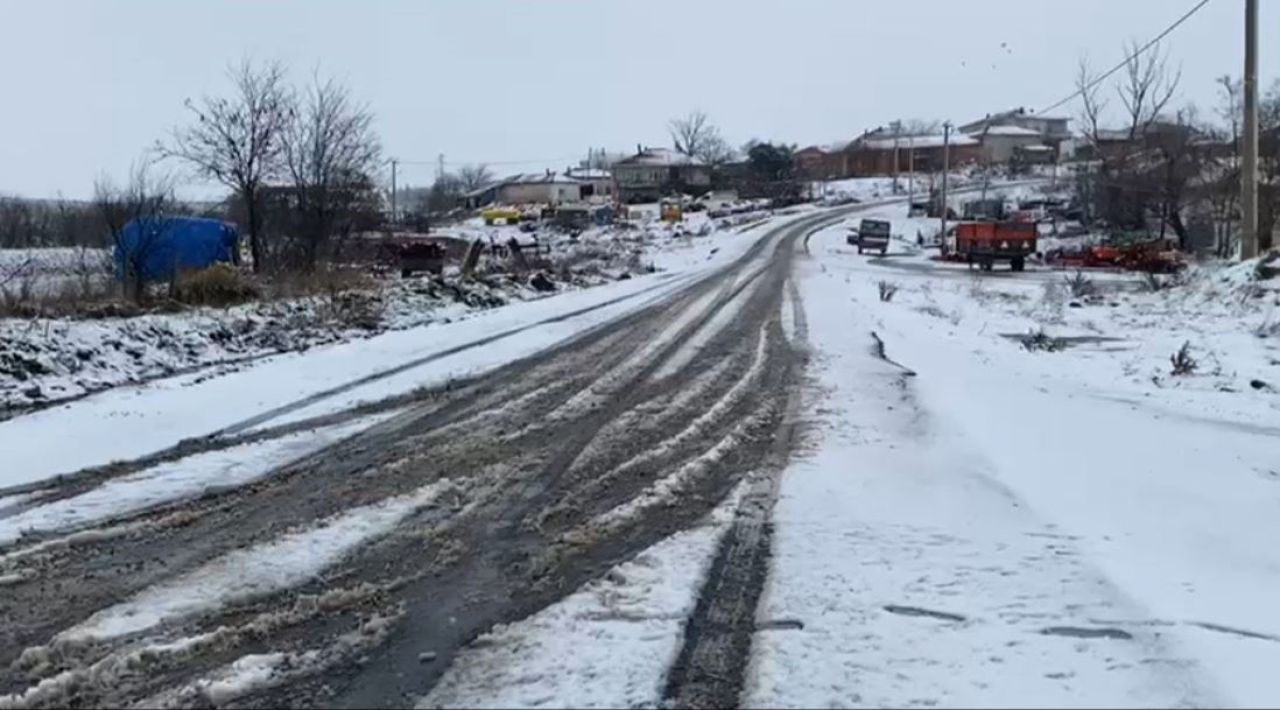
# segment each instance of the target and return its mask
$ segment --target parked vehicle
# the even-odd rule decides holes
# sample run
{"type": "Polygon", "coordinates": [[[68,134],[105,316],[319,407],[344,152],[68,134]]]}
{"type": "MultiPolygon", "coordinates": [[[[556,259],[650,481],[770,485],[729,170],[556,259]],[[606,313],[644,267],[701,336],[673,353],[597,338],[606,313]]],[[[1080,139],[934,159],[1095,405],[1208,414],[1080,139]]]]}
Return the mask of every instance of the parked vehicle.
{"type": "Polygon", "coordinates": [[[493,225],[500,220],[506,224],[513,225],[519,222],[522,216],[520,211],[516,209],[508,207],[491,207],[481,211],[481,216],[486,225],[493,225]]]}
{"type": "Polygon", "coordinates": [[[964,222],[957,224],[955,229],[956,253],[971,265],[977,264],[982,270],[992,270],[995,261],[1009,261],[1012,271],[1024,271],[1027,257],[1035,253],[1038,234],[1035,223],[1003,221],[999,222],[964,222]]]}
{"type": "Polygon", "coordinates": [[[860,222],[859,237],[857,244],[859,255],[868,250],[879,250],[882,255],[886,254],[891,234],[891,227],[890,222],[884,220],[864,219],[860,222]]]}

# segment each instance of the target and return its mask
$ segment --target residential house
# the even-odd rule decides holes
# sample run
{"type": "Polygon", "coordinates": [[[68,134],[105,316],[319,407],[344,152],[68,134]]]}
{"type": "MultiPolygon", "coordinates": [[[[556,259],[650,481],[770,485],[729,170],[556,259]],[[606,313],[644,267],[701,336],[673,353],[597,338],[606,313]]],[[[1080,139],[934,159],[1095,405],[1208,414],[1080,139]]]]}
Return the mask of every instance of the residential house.
{"type": "Polygon", "coordinates": [[[526,173],[512,175],[467,193],[463,197],[468,208],[476,208],[491,203],[508,204],[547,204],[554,205],[567,202],[576,202],[582,199],[582,182],[575,178],[548,170],[541,173],[526,173]]]}
{"type": "Polygon", "coordinates": [[[1074,157],[1086,160],[1096,160],[1101,158],[1135,154],[1158,147],[1169,140],[1177,140],[1183,132],[1196,130],[1183,124],[1158,118],[1145,126],[1140,126],[1135,129],[1098,129],[1095,135],[1085,136],[1074,157]]]}
{"type": "Polygon", "coordinates": [[[981,143],[982,161],[989,164],[1010,163],[1013,159],[1034,156],[1054,149],[1044,143],[1044,135],[1034,129],[1013,125],[993,125],[989,124],[968,135],[981,143]]]}
{"type": "Polygon", "coordinates": [[[616,162],[612,167],[612,173],[621,198],[626,203],[654,201],[666,195],[681,193],[700,194],[710,190],[712,176],[710,167],[699,159],[664,148],[640,148],[636,154],[616,162]]]}
{"type": "Polygon", "coordinates": [[[948,137],[941,134],[915,135],[899,134],[887,129],[878,129],[866,133],[850,143],[843,151],[847,167],[846,176],[873,176],[907,172],[913,169],[917,172],[941,171],[944,161],[953,168],[981,160],[981,144],[977,139],[961,134],[953,134],[948,137]]]}
{"type": "Polygon", "coordinates": [[[583,200],[598,202],[612,200],[614,193],[614,182],[612,173],[608,170],[601,168],[589,168],[580,167],[567,170],[565,175],[578,181],[580,185],[580,195],[583,200]]]}
{"type": "Polygon", "coordinates": [[[1060,155],[1063,142],[1072,139],[1069,124],[1070,119],[1065,117],[1043,116],[1028,112],[1025,108],[1020,107],[1006,111],[988,115],[981,119],[959,126],[958,131],[967,135],[977,135],[996,127],[1015,127],[1033,131],[1039,135],[1041,143],[1053,149],[1055,155],[1060,155]]]}

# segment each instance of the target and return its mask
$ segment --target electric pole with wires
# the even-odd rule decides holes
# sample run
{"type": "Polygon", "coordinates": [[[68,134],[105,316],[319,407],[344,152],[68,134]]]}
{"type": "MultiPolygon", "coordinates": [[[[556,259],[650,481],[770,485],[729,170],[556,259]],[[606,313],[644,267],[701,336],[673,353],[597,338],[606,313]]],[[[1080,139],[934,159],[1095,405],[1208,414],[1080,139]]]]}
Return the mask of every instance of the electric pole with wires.
{"type": "Polygon", "coordinates": [[[1257,0],[1245,0],[1245,63],[1243,81],[1243,116],[1241,196],[1242,215],[1241,226],[1241,259],[1248,259],[1257,255],[1259,243],[1258,226],[1258,120],[1257,97],[1257,21],[1258,4],[1257,0]]]}

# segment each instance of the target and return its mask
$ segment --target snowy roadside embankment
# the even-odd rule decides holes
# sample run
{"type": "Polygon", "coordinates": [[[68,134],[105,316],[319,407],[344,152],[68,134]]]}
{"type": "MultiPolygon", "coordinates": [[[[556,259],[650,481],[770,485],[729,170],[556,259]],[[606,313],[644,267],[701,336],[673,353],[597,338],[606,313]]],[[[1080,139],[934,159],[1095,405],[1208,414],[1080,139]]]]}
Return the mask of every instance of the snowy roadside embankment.
{"type": "Polygon", "coordinates": [[[761,619],[792,621],[790,628],[760,631],[747,705],[765,706],[884,705],[1025,706],[1275,705],[1280,691],[1269,670],[1280,663],[1280,621],[1268,592],[1279,587],[1280,483],[1275,454],[1280,441],[1280,340],[1275,331],[1280,279],[1250,280],[1255,265],[1198,268],[1174,286],[1146,292],[1138,275],[1093,275],[1093,294],[1073,294],[1062,272],[971,274],[904,256],[879,261],[852,254],[836,229],[812,239],[813,260],[800,264],[799,278],[815,359],[819,419],[810,449],[787,471],[775,515],[775,560],[761,619]],[[1188,340],[1197,365],[1175,376],[1170,358],[1188,340]],[[901,287],[889,303],[877,298],[881,279],[901,287]],[[876,332],[888,357],[915,375],[871,355],[876,332]]]}
{"type": "MultiPolygon", "coordinates": [[[[194,308],[178,312],[95,319],[45,318],[28,319],[0,318],[0,412],[34,404],[47,404],[131,382],[137,382],[222,363],[233,363],[274,353],[296,351],[432,322],[447,322],[481,310],[545,296],[525,279],[490,277],[467,279],[445,276],[385,282],[371,291],[343,291],[329,295],[225,308],[194,308]]],[[[552,288],[579,288],[612,281],[628,271],[602,271],[561,281],[552,278],[552,288]]]]}
{"type": "MultiPolygon", "coordinates": [[[[674,270],[688,265],[683,255],[693,250],[706,257],[700,242],[712,243],[735,232],[745,221],[763,219],[763,212],[710,221],[704,214],[693,214],[682,224],[652,223],[633,228],[590,229],[578,238],[542,236],[552,250],[548,256],[531,257],[536,267],[532,275],[496,272],[465,279],[452,270],[443,276],[424,276],[405,280],[387,279],[355,288],[335,288],[323,295],[252,303],[228,308],[190,308],[174,313],[152,313],[130,317],[66,318],[0,318],[0,415],[34,405],[47,405],[113,387],[223,365],[233,369],[264,356],[366,338],[380,333],[466,318],[480,311],[642,275],[653,269],[674,270]]],[[[55,249],[0,251],[0,262],[21,271],[20,279],[38,278],[39,283],[75,278],[87,252],[100,261],[100,251],[55,249]]],[[[470,228],[466,235],[502,243],[513,237],[529,241],[516,227],[470,228]]]]}
{"type": "Polygon", "coordinates": [[[683,238],[666,242],[650,256],[660,272],[484,311],[450,323],[433,323],[380,334],[368,338],[264,358],[252,366],[213,377],[206,371],[155,380],[146,384],[115,388],[63,406],[49,408],[0,422],[0,449],[6,452],[5,466],[0,469],[0,489],[36,484],[49,478],[117,460],[128,460],[163,450],[185,439],[204,436],[233,427],[248,428],[326,414],[476,374],[534,354],[568,338],[658,300],[738,258],[778,222],[774,220],[742,231],[718,231],[709,238],[683,238]],[[66,445],[67,432],[75,432],[75,446],[66,445]]]}

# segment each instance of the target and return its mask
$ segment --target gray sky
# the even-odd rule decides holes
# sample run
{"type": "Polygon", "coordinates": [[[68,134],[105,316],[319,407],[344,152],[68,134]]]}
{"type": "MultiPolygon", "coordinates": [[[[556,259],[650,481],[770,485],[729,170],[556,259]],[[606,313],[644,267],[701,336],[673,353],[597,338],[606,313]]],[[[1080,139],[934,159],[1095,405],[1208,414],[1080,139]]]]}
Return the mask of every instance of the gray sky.
{"type": "MultiPolygon", "coordinates": [[[[7,100],[0,119],[0,192],[37,196],[88,197],[95,175],[122,175],[142,151],[186,118],[183,99],[224,90],[226,64],[245,56],[286,61],[300,81],[315,68],[344,80],[374,111],[387,154],[408,161],[489,162],[496,173],[564,166],[593,146],[618,151],[666,143],[665,122],[696,107],[706,111],[734,145],[753,137],[806,144],[846,138],[896,117],[968,119],[1021,104],[1039,110],[1071,92],[1077,57],[1086,52],[1100,68],[1119,61],[1125,39],[1150,39],[1192,5],[1192,0],[836,0],[584,0],[574,1],[394,0],[0,0],[4,39],[0,44],[7,100]]],[[[1243,0],[1213,0],[1167,40],[1174,61],[1183,67],[1182,98],[1207,106],[1215,101],[1214,77],[1241,71],[1243,0]]],[[[1263,88],[1280,73],[1280,52],[1271,41],[1280,22],[1280,0],[1262,0],[1260,65],[1263,88]]],[[[429,183],[432,166],[405,165],[401,182],[429,183]]],[[[1075,105],[1054,113],[1075,114],[1075,105]]]]}

